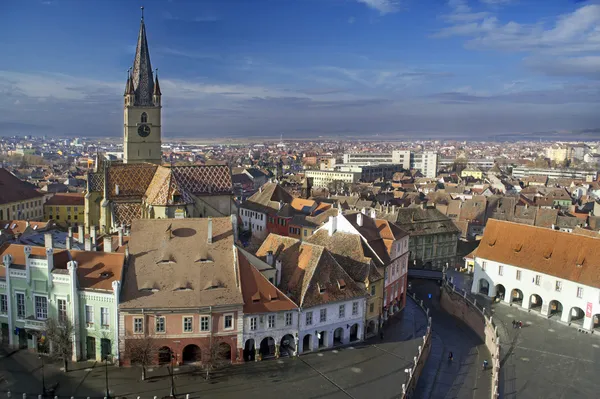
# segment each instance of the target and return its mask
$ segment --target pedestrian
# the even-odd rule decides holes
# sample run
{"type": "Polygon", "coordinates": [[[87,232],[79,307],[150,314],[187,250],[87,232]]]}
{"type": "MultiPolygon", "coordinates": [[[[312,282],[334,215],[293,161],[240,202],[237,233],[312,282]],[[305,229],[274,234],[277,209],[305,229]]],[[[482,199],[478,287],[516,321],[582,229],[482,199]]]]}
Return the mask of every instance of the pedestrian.
{"type": "Polygon", "coordinates": [[[384,338],[384,334],[383,329],[380,329],[380,339],[383,340],[384,338]]]}
{"type": "Polygon", "coordinates": [[[523,325],[522,321],[519,321],[518,324],[519,329],[521,329],[523,325]]]}
{"type": "Polygon", "coordinates": [[[484,360],[483,363],[483,370],[486,370],[488,365],[488,361],[486,360],[484,360]]]}
{"type": "Polygon", "coordinates": [[[513,329],[517,328],[516,327],[516,323],[517,323],[515,319],[514,321],[513,319],[512,324],[513,329]]]}

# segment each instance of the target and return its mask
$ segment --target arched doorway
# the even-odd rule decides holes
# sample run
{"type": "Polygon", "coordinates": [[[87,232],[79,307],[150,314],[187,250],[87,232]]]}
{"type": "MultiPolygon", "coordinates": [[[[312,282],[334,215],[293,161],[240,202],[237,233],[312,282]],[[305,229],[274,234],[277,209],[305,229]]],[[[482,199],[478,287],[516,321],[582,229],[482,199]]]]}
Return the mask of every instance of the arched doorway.
{"type": "Polygon", "coordinates": [[[519,289],[513,289],[511,292],[510,304],[515,304],[521,306],[523,301],[524,296],[523,292],[519,289]]]}
{"type": "Polygon", "coordinates": [[[182,362],[185,364],[189,364],[196,363],[201,361],[201,350],[198,346],[194,344],[191,344],[184,347],[182,354],[182,362]]]}
{"type": "Polygon", "coordinates": [[[280,356],[293,356],[296,350],[294,336],[290,334],[286,334],[281,340],[280,345],[280,356]]]}
{"type": "Polygon", "coordinates": [[[543,302],[542,298],[538,295],[537,294],[533,294],[530,296],[530,300],[529,305],[530,305],[529,309],[533,311],[540,312],[541,312],[543,302]]]}
{"type": "Polygon", "coordinates": [[[333,344],[335,345],[339,345],[343,344],[343,334],[344,332],[342,327],[335,329],[333,335],[333,344]]]}
{"type": "Polygon", "coordinates": [[[487,296],[489,293],[489,283],[485,278],[481,278],[479,281],[479,288],[478,292],[487,296]]]}
{"type": "Polygon", "coordinates": [[[217,348],[216,357],[221,361],[231,362],[231,345],[225,342],[220,342],[217,348]]]}
{"type": "Polygon", "coordinates": [[[159,365],[170,364],[172,360],[172,352],[170,348],[165,346],[164,346],[159,349],[158,354],[158,361],[159,365]]]}
{"type": "Polygon", "coordinates": [[[501,284],[499,284],[495,286],[496,298],[498,298],[500,300],[504,300],[506,291],[505,287],[501,284]]]}
{"type": "Polygon", "coordinates": [[[368,322],[367,329],[367,335],[370,335],[375,334],[375,322],[372,320],[368,322]]]}
{"type": "Polygon", "coordinates": [[[321,331],[317,333],[318,341],[318,348],[325,348],[327,345],[326,337],[327,333],[326,331],[321,331]]]}
{"type": "Polygon", "coordinates": [[[350,328],[350,342],[353,342],[358,340],[358,331],[359,325],[357,324],[353,324],[350,328]]]}
{"type": "Polygon", "coordinates": [[[556,300],[552,300],[549,304],[549,318],[554,317],[560,319],[562,316],[563,308],[562,304],[558,301],[556,300]]]}
{"type": "Polygon", "coordinates": [[[248,339],[245,344],[244,349],[243,355],[245,361],[254,361],[255,359],[255,343],[254,339],[248,339]]]}
{"type": "Polygon", "coordinates": [[[303,338],[303,344],[302,349],[303,347],[303,352],[307,352],[312,350],[312,335],[310,334],[306,334],[303,338]]]}
{"type": "Polygon", "coordinates": [[[596,331],[600,331],[600,314],[594,314],[592,322],[593,322],[592,327],[592,329],[596,331]]]}
{"type": "Polygon", "coordinates": [[[585,317],[585,313],[581,308],[577,307],[572,307],[570,313],[570,323],[577,325],[582,326],[585,317]]]}
{"type": "Polygon", "coordinates": [[[259,351],[262,357],[263,358],[270,357],[275,355],[275,342],[273,338],[271,337],[266,337],[261,341],[259,351]]]}

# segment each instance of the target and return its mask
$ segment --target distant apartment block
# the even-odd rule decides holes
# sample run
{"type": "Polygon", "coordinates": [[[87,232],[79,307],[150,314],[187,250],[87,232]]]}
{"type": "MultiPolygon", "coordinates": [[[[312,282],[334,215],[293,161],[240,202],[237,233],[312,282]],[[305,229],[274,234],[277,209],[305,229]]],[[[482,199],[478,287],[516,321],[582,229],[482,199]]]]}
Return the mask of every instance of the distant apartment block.
{"type": "MultiPolygon", "coordinates": [[[[492,158],[486,158],[482,159],[467,159],[467,166],[471,167],[475,167],[483,169],[487,169],[492,168],[495,164],[495,160],[492,158]]],[[[448,167],[452,165],[456,160],[456,158],[440,158],[438,164],[439,167],[448,167]]]]}
{"type": "Polygon", "coordinates": [[[399,165],[404,169],[414,169],[418,170],[426,177],[436,177],[438,166],[438,154],[433,151],[414,152],[409,150],[395,150],[390,153],[348,153],[344,154],[343,159],[345,165],[357,165],[361,166],[390,164],[399,165]]]}
{"type": "Polygon", "coordinates": [[[390,164],[368,165],[358,166],[360,165],[352,165],[340,164],[333,168],[335,171],[360,173],[360,182],[373,182],[380,178],[387,179],[391,179],[394,173],[402,171],[403,169],[402,165],[390,164]]]}
{"type": "Polygon", "coordinates": [[[307,170],[305,173],[305,177],[309,178],[313,178],[313,187],[317,188],[326,187],[331,183],[335,181],[341,181],[349,184],[356,183],[360,181],[361,173],[359,172],[328,171],[316,170],[307,170]]]}
{"type": "Polygon", "coordinates": [[[589,182],[597,180],[598,175],[598,171],[579,169],[571,169],[563,168],[565,169],[547,168],[535,168],[524,166],[522,167],[515,167],[512,172],[512,176],[519,179],[530,176],[546,176],[550,179],[565,178],[569,178],[578,179],[589,182]]]}

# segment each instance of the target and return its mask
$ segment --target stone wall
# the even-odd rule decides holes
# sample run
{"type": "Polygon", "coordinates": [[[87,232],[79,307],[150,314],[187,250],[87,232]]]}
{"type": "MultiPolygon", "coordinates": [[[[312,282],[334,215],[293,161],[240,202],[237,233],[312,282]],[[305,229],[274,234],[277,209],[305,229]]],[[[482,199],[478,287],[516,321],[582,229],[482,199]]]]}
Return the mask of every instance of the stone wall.
{"type": "Polygon", "coordinates": [[[428,317],[428,324],[426,333],[423,337],[423,345],[419,345],[416,355],[413,359],[413,366],[409,373],[409,379],[406,384],[402,384],[402,399],[408,399],[412,397],[421,373],[424,367],[430,352],[431,346],[431,326],[432,320],[429,316],[429,311],[423,304],[423,300],[417,300],[415,295],[413,293],[413,297],[408,297],[413,299],[421,309],[428,317]]]}
{"type": "Polygon", "coordinates": [[[499,398],[500,353],[500,344],[496,326],[494,325],[492,317],[486,316],[486,309],[477,304],[476,300],[471,298],[466,292],[459,292],[449,281],[444,281],[441,290],[441,295],[440,302],[443,309],[450,314],[466,323],[484,342],[489,351],[492,355],[492,390],[491,399],[499,398]]]}

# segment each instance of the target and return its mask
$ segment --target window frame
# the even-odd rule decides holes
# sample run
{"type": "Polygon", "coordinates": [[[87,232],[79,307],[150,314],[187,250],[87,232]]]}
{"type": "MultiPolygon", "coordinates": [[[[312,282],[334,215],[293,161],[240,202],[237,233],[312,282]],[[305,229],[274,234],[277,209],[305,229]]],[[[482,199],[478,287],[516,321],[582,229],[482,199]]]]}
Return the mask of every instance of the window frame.
{"type": "Polygon", "coordinates": [[[100,325],[101,329],[107,330],[110,329],[110,311],[108,307],[101,306],[100,309],[101,310],[100,315],[101,317],[100,321],[100,325]],[[104,310],[106,310],[106,320],[103,320],[104,316],[104,310]],[[103,322],[105,321],[106,323],[103,322]]]}
{"type": "Polygon", "coordinates": [[[164,316],[155,316],[155,334],[166,334],[166,317],[164,316]],[[162,330],[160,330],[158,329],[159,323],[160,320],[162,323],[162,330]]]}
{"type": "Polygon", "coordinates": [[[249,330],[251,331],[255,331],[257,330],[258,322],[258,318],[255,316],[249,318],[249,330]]]}
{"type": "Polygon", "coordinates": [[[583,298],[584,287],[578,286],[577,289],[576,294],[577,298],[583,298]]]}
{"type": "Polygon", "coordinates": [[[229,331],[234,330],[235,326],[234,314],[232,313],[226,313],[224,314],[223,315],[223,330],[225,331],[229,331]],[[230,327],[226,327],[227,318],[230,317],[231,317],[231,325],[230,327]]]}
{"type": "Polygon", "coordinates": [[[267,317],[267,328],[272,329],[276,328],[276,315],[274,314],[268,314],[267,317]]]}
{"type": "Polygon", "coordinates": [[[3,293],[4,294],[0,294],[0,314],[8,314],[8,298],[7,294],[3,293]]]}
{"type": "Polygon", "coordinates": [[[352,315],[358,315],[359,313],[359,303],[358,301],[354,301],[352,305],[352,315]]]}
{"type": "Polygon", "coordinates": [[[313,311],[309,311],[305,313],[305,325],[308,326],[312,326],[313,324],[313,311]]]}
{"type": "Polygon", "coordinates": [[[292,326],[293,324],[293,314],[290,312],[286,312],[285,315],[285,326],[292,326]],[[289,321],[288,319],[289,317],[289,321]]]}
{"type": "Polygon", "coordinates": [[[210,332],[211,328],[211,317],[208,315],[200,315],[199,318],[199,326],[200,332],[210,332]],[[203,328],[203,321],[206,321],[206,329],[203,328]]]}
{"type": "Polygon", "coordinates": [[[15,291],[15,297],[16,315],[16,319],[20,321],[24,320],[27,316],[26,296],[24,292],[20,291],[15,291]],[[19,297],[22,296],[23,311],[22,315],[19,311],[19,297]]]}
{"type": "Polygon", "coordinates": [[[338,318],[343,319],[341,318],[345,318],[345,304],[340,304],[338,310],[338,318]]]}
{"type": "Polygon", "coordinates": [[[95,314],[93,305],[90,305],[86,304],[84,308],[84,314],[86,326],[86,328],[93,328],[95,323],[94,322],[95,314]],[[91,316],[91,321],[89,321],[88,317],[88,309],[92,310],[89,313],[91,316]]]}
{"type": "Polygon", "coordinates": [[[194,332],[193,323],[194,325],[194,316],[192,315],[182,315],[182,333],[189,334],[194,332]],[[191,319],[189,323],[190,330],[188,331],[186,331],[186,321],[189,319],[191,319]]]}
{"type": "Polygon", "coordinates": [[[48,312],[49,308],[48,303],[48,299],[47,295],[33,294],[34,300],[34,315],[36,320],[47,320],[48,318],[48,312]],[[45,301],[45,317],[38,317],[38,298],[44,299],[45,301]]]}
{"type": "Polygon", "coordinates": [[[321,310],[320,308],[319,321],[321,323],[327,322],[327,308],[322,308],[321,310]]]}
{"type": "Polygon", "coordinates": [[[136,316],[137,317],[133,317],[132,324],[132,330],[133,334],[144,334],[144,317],[136,316]],[[136,326],[136,322],[139,320],[141,324],[141,330],[139,331],[136,330],[137,324],[136,326]]]}

